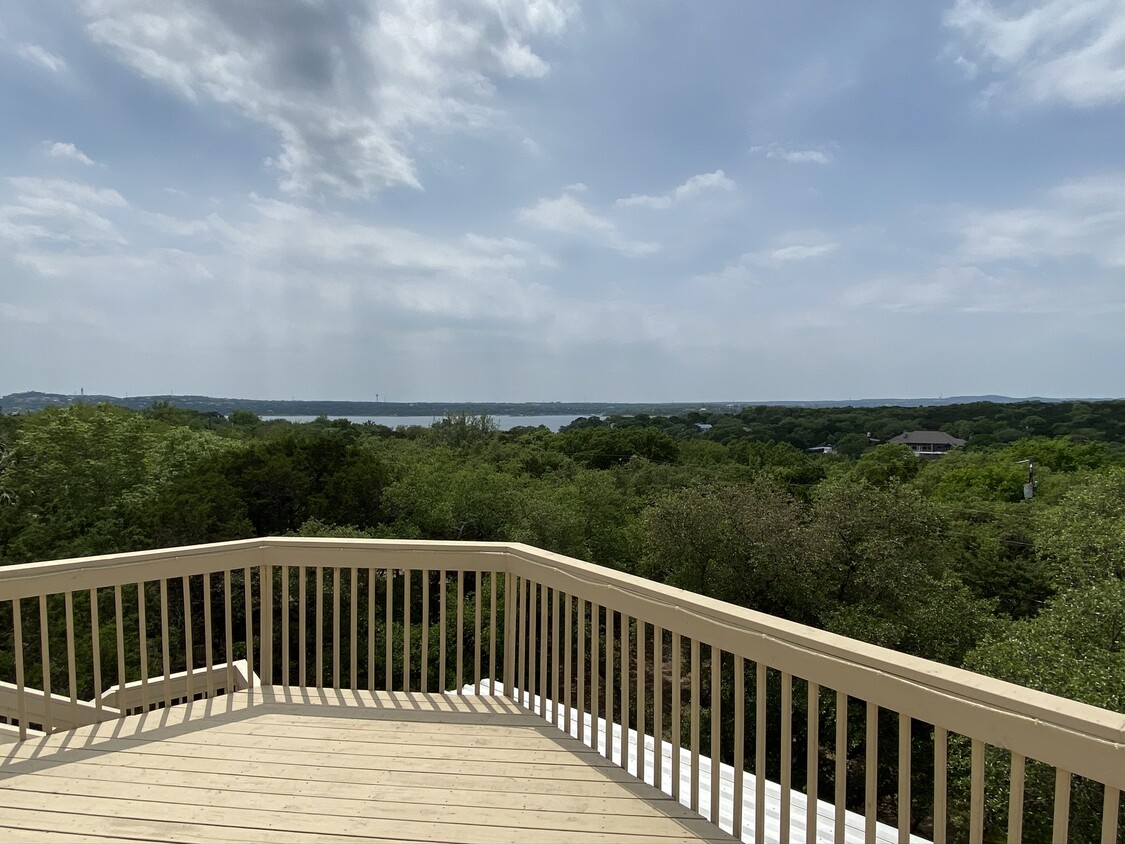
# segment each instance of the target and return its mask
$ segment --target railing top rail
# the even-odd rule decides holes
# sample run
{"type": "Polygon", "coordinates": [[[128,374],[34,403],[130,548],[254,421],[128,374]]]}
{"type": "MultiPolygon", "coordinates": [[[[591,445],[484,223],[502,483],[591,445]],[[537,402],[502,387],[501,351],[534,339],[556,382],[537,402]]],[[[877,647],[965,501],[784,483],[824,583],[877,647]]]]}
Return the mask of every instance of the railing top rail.
{"type": "MultiPolygon", "coordinates": [[[[393,565],[401,568],[413,556],[449,557],[451,567],[471,568],[463,563],[466,557],[485,554],[494,555],[487,567],[505,571],[509,545],[502,543],[380,539],[267,537],[215,543],[20,564],[0,567],[0,601],[100,587],[252,566],[265,562],[269,549],[310,555],[309,562],[316,565],[318,555],[337,553],[368,553],[372,551],[396,555],[393,565]]],[[[420,559],[418,568],[426,567],[427,561],[420,559]]]]}

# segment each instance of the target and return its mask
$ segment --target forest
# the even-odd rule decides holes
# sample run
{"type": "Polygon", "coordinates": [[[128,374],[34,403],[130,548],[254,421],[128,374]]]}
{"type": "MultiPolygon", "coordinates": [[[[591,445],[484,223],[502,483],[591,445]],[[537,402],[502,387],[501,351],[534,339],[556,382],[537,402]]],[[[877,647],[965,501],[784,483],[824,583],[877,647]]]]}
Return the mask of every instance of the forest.
{"type": "MultiPolygon", "coordinates": [[[[344,536],[521,541],[796,621],[1125,713],[1125,401],[861,408],[748,407],[735,414],[695,411],[672,417],[637,416],[579,419],[557,433],[539,427],[497,431],[488,415],[450,414],[428,427],[395,428],[323,418],[311,423],[265,422],[248,411],[202,413],[160,403],[138,412],[111,405],[80,405],[0,417],[0,565],[269,535],[344,536]],[[969,442],[939,459],[925,460],[886,439],[914,429],[943,430],[969,442]],[[836,455],[808,452],[823,442],[836,446],[836,455]],[[1033,472],[1034,496],[1026,500],[1025,485],[1033,472]]],[[[1075,802],[1101,802],[1076,786],[1075,802]]],[[[0,675],[10,673],[10,656],[0,655],[0,675]]],[[[998,805],[989,817],[1001,822],[1006,808],[998,805]]],[[[1035,807],[1030,807],[1029,835],[1035,832],[1035,807]]]]}

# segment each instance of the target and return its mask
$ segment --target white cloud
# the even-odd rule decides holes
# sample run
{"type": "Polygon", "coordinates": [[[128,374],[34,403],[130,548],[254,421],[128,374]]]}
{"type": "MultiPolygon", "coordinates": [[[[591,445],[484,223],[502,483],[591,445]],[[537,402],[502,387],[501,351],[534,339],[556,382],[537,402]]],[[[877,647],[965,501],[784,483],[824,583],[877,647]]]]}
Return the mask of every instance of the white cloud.
{"type": "Polygon", "coordinates": [[[989,68],[996,78],[984,91],[985,100],[999,96],[1037,105],[1058,103],[1082,108],[1125,102],[1125,8],[1119,0],[1044,0],[999,8],[987,0],[958,0],[945,17],[945,24],[957,33],[951,51],[964,66],[989,68]]]}
{"type": "Polygon", "coordinates": [[[833,160],[832,147],[794,148],[787,148],[777,143],[750,147],[750,153],[763,155],[768,159],[773,159],[792,164],[810,164],[826,165],[833,160]]]}
{"type": "Polygon", "coordinates": [[[17,55],[29,62],[55,73],[61,73],[67,69],[67,63],[62,57],[50,52],[39,45],[25,43],[19,45],[16,49],[17,55]]]}
{"type": "Polygon", "coordinates": [[[735,184],[721,169],[713,172],[694,175],[668,193],[657,195],[634,195],[616,200],[615,204],[620,207],[642,207],[657,210],[667,210],[677,205],[694,200],[709,193],[730,193],[737,189],[735,184]]]}
{"type": "Polygon", "coordinates": [[[953,226],[962,239],[959,254],[967,262],[997,262],[1008,261],[1033,264],[1048,260],[1086,258],[1107,267],[1125,267],[1125,173],[1111,173],[1065,183],[1047,191],[1035,203],[1008,209],[975,209],[959,212],[953,226]]]}
{"type": "Polygon", "coordinates": [[[79,245],[99,243],[124,244],[125,240],[114,223],[104,215],[107,211],[127,208],[128,204],[118,192],[71,181],[30,177],[16,177],[6,180],[15,190],[16,197],[0,206],[0,239],[16,246],[19,258],[19,248],[46,243],[79,245]]]}
{"type": "Polygon", "coordinates": [[[51,157],[72,160],[90,167],[96,163],[72,143],[54,142],[49,141],[44,143],[44,148],[45,154],[51,157]]]}
{"type": "Polygon", "coordinates": [[[574,195],[585,190],[585,185],[572,185],[556,198],[542,198],[531,206],[520,210],[517,216],[520,222],[547,231],[586,238],[626,254],[639,255],[650,254],[659,250],[659,244],[631,240],[623,236],[613,221],[592,211],[574,195]]]}
{"type": "Polygon", "coordinates": [[[396,0],[347,4],[295,2],[271,4],[269,15],[241,4],[195,2],[191,0],[82,0],[90,35],[132,68],[190,100],[212,100],[276,131],[281,149],[270,162],[282,172],[281,187],[295,193],[331,192],[354,197],[367,196],[393,185],[421,187],[415,156],[423,134],[484,129],[500,119],[492,104],[495,78],[541,78],[550,68],[532,48],[533,40],[560,37],[578,10],[572,0],[396,0]]]}
{"type": "Polygon", "coordinates": [[[778,247],[758,254],[758,260],[762,263],[774,265],[795,262],[801,262],[825,256],[833,252],[838,248],[838,243],[823,243],[799,244],[778,247]]]}

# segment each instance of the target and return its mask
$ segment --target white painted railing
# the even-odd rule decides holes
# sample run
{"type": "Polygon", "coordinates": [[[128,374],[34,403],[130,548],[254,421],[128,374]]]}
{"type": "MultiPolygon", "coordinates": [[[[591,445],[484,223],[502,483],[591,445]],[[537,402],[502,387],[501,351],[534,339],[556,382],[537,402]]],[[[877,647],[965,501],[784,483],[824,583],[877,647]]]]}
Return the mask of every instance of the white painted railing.
{"type": "Polygon", "coordinates": [[[517,544],[273,538],[7,567],[0,572],[0,657],[0,743],[258,684],[431,692],[468,685],[487,694],[500,680],[517,701],[540,695],[562,718],[561,727],[594,746],[583,724],[603,718],[621,725],[611,758],[641,760],[638,775],[735,830],[764,830],[766,778],[780,783],[780,830],[813,838],[825,824],[816,811],[819,798],[835,804],[834,838],[842,836],[845,807],[862,811],[872,841],[878,815],[897,824],[901,841],[917,826],[933,839],[983,841],[989,814],[1005,815],[1009,841],[1033,835],[1046,803],[1051,840],[1066,840],[1075,824],[1118,842],[1120,793],[1125,786],[1125,716],[834,635],[632,576],[517,544]],[[701,788],[701,775],[717,781],[721,765],[699,766],[707,757],[733,766],[733,793],[742,793],[744,771],[754,771],[755,819],[744,826],[741,802],[721,807],[731,788],[701,788]],[[644,760],[664,757],[664,742],[671,744],[671,782],[644,760]],[[808,795],[804,819],[792,818],[793,787],[808,795]],[[648,754],[625,746],[648,733],[658,745],[648,754]],[[1054,768],[1044,794],[1042,766],[1054,768]]]}

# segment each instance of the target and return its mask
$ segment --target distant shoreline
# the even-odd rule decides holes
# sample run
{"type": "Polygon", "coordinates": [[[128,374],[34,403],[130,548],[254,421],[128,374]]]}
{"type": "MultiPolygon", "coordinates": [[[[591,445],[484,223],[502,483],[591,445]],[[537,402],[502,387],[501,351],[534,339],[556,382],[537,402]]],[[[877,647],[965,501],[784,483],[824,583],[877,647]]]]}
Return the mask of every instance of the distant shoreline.
{"type": "Polygon", "coordinates": [[[887,398],[854,400],[669,402],[416,402],[267,400],[185,395],[158,395],[121,397],[105,395],[72,395],[37,392],[22,392],[0,396],[0,411],[7,413],[32,412],[54,406],[109,403],[135,410],[142,410],[160,402],[200,412],[227,415],[237,410],[250,411],[260,416],[313,417],[324,416],[441,417],[449,413],[486,414],[496,416],[542,416],[675,415],[693,411],[736,413],[740,408],[749,406],[822,407],[919,407],[977,403],[1007,404],[1018,403],[1058,403],[1072,401],[1098,402],[1115,400],[1104,398],[1059,398],[1037,397],[1016,398],[997,395],[915,398],[887,398]]]}

